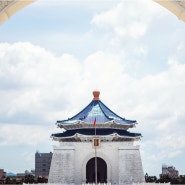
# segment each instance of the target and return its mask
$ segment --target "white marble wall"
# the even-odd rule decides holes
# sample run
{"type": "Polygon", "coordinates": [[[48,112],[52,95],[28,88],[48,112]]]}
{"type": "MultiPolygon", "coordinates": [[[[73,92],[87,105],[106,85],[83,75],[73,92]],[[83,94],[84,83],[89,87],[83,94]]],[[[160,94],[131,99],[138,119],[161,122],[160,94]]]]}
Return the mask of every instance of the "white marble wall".
{"type": "Polygon", "coordinates": [[[54,151],[51,164],[49,176],[49,183],[65,183],[70,184],[74,183],[74,168],[75,152],[74,147],[62,146],[64,147],[56,147],[55,146],[54,151]]]}
{"type": "Polygon", "coordinates": [[[133,183],[141,183],[145,182],[143,171],[143,169],[140,155],[139,146],[131,146],[127,147],[120,147],[119,150],[119,182],[120,184],[133,183]]]}
{"type": "MultiPolygon", "coordinates": [[[[138,145],[134,147],[132,142],[101,142],[101,146],[97,150],[97,157],[101,158],[106,162],[107,166],[107,182],[111,182],[112,184],[127,183],[140,182],[144,182],[144,177],[139,149],[138,145]]],[[[54,151],[50,170],[49,179],[49,183],[54,183],[81,184],[86,182],[86,165],[89,160],[95,156],[95,151],[90,142],[74,142],[69,143],[65,142],[61,142],[59,146],[54,148],[54,151]]]]}

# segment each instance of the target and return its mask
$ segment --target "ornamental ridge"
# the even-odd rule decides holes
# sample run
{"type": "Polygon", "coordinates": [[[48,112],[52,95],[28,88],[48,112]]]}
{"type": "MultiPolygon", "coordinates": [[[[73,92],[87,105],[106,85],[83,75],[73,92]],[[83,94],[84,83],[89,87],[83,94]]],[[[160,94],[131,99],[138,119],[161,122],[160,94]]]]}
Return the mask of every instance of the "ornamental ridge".
{"type": "Polygon", "coordinates": [[[101,100],[99,99],[100,91],[95,90],[94,92],[93,90],[93,96],[94,96],[93,100],[96,101],[101,100]]]}

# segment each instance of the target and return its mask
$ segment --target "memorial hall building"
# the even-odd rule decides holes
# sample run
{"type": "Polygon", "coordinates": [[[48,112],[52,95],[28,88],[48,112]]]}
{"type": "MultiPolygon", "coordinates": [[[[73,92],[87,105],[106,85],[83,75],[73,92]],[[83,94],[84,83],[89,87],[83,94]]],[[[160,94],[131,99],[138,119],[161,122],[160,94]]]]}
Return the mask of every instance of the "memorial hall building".
{"type": "Polygon", "coordinates": [[[65,120],[57,121],[57,125],[62,132],[52,134],[51,136],[54,140],[59,142],[59,145],[54,147],[48,182],[51,183],[72,184],[99,183],[122,184],[137,183],[141,183],[145,182],[139,146],[133,143],[141,139],[141,133],[131,133],[129,130],[136,126],[137,122],[134,120],[128,120],[116,114],[103,103],[99,98],[100,92],[95,90],[93,93],[93,100],[82,110],[74,116],[65,120]]]}

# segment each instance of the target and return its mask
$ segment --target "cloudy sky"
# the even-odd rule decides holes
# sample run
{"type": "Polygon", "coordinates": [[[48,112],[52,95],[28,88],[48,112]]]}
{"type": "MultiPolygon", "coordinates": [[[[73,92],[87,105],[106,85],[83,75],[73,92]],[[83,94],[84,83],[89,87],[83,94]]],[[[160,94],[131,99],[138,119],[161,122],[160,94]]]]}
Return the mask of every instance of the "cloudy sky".
{"type": "Polygon", "coordinates": [[[51,152],[53,145],[58,145],[50,139],[51,133],[60,131],[55,124],[56,120],[66,119],[77,113],[92,100],[92,91],[97,89],[101,91],[100,99],[113,111],[125,118],[137,120],[138,124],[136,128],[129,131],[142,133],[143,137],[140,142],[144,173],[157,176],[161,171],[162,164],[173,165],[179,170],[180,174],[185,174],[184,158],[185,154],[185,94],[185,23],[179,20],[170,12],[151,0],[64,0],[39,0],[17,13],[8,21],[0,25],[0,168],[4,168],[8,172],[23,172],[27,169],[34,169],[34,155],[37,150],[41,152],[51,152]]]}

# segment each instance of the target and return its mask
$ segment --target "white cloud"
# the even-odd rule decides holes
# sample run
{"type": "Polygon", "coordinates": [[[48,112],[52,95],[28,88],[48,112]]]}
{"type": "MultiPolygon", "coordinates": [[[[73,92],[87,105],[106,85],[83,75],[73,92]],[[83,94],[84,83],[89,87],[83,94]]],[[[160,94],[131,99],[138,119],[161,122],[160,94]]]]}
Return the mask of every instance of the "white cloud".
{"type": "MultiPolygon", "coordinates": [[[[33,45],[29,43],[17,43],[12,45],[6,44],[0,44],[0,51],[1,55],[0,60],[1,65],[0,74],[0,78],[1,84],[0,88],[1,95],[3,96],[2,103],[3,107],[0,108],[3,115],[6,111],[5,119],[11,119],[19,113],[21,114],[27,113],[30,117],[34,115],[38,116],[42,115],[45,122],[49,118],[52,111],[52,107],[58,105],[62,107],[66,105],[61,101],[59,101],[64,95],[65,91],[67,90],[71,82],[75,83],[76,81],[79,82],[81,67],[76,59],[72,56],[65,54],[60,57],[56,58],[55,56],[41,48],[33,45]],[[45,101],[49,102],[47,106],[45,106],[45,101]],[[51,113],[46,113],[48,111],[51,113]]],[[[30,120],[24,120],[26,122],[30,120]]]]}
{"type": "Polygon", "coordinates": [[[112,9],[96,14],[92,20],[92,24],[94,24],[100,28],[105,29],[109,29],[113,31],[118,37],[128,37],[128,36],[132,38],[137,39],[143,36],[145,33],[150,22],[154,17],[152,16],[156,15],[156,13],[160,14],[160,10],[157,8],[157,4],[151,1],[141,0],[143,1],[129,1],[131,2],[126,1],[122,1],[118,4],[115,5],[112,9]]]}
{"type": "MultiPolygon", "coordinates": [[[[149,135],[149,133],[155,132],[155,137],[154,144],[159,148],[165,145],[167,148],[184,149],[183,138],[181,138],[182,133],[180,131],[172,132],[176,129],[184,128],[183,123],[183,111],[185,107],[183,100],[185,89],[185,64],[176,62],[176,63],[169,62],[169,67],[164,71],[154,75],[149,75],[139,79],[131,77],[125,72],[124,63],[124,55],[119,56],[118,54],[104,51],[99,51],[88,56],[84,61],[80,62],[74,57],[70,55],[64,55],[60,57],[55,56],[41,48],[28,43],[16,43],[12,45],[6,44],[0,44],[1,62],[1,75],[0,80],[6,79],[10,87],[1,86],[2,105],[0,109],[1,111],[1,122],[13,123],[16,125],[3,125],[1,130],[9,135],[9,139],[1,141],[1,145],[12,144],[21,144],[22,140],[19,136],[26,138],[30,130],[34,130],[29,142],[30,145],[34,144],[37,139],[41,143],[37,130],[41,130],[42,126],[45,122],[53,124],[53,128],[55,128],[54,122],[59,119],[65,119],[74,115],[90,102],[92,98],[91,92],[95,89],[101,90],[101,98],[104,103],[120,115],[130,119],[136,119],[139,123],[136,129],[142,130],[144,137],[149,135]],[[175,144],[175,140],[170,142],[168,136],[173,132],[173,138],[178,138],[178,148],[175,144]],[[14,136],[12,132],[16,130],[18,134],[14,136]],[[37,123],[40,126],[32,126],[37,123]],[[158,141],[162,138],[163,143],[158,141]],[[25,130],[25,134],[21,131],[25,130]],[[30,124],[26,126],[23,124],[30,124]]],[[[49,137],[46,126],[43,129],[43,138],[49,137]]]]}
{"type": "Polygon", "coordinates": [[[2,124],[4,125],[0,125],[0,133],[1,137],[0,146],[13,146],[18,145],[16,146],[23,145],[27,145],[36,146],[41,143],[47,143],[49,136],[50,138],[48,127],[40,126],[22,125],[18,124],[14,125],[10,124],[2,124]]]}

